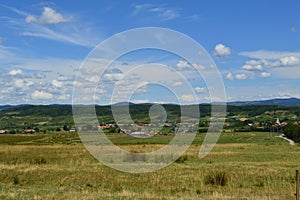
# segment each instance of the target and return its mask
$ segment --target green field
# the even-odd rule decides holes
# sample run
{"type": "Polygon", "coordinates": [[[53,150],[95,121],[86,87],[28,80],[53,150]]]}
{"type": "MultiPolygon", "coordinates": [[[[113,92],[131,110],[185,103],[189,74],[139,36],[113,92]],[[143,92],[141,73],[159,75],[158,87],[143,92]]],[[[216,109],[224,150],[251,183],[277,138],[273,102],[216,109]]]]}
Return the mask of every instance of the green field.
{"type": "MultiPolygon", "coordinates": [[[[0,135],[0,199],[264,199],[293,200],[295,191],[295,169],[300,168],[300,145],[291,146],[286,141],[276,138],[270,138],[269,133],[257,132],[248,133],[230,133],[222,134],[218,143],[210,154],[202,160],[198,159],[198,155],[204,135],[197,135],[194,143],[182,158],[165,168],[154,172],[142,174],[133,174],[120,172],[105,166],[93,158],[82,145],[77,135],[73,133],[64,133],[21,135],[0,135]]],[[[173,136],[157,136],[147,139],[136,139],[120,134],[109,134],[110,138],[114,143],[132,151],[138,152],[161,147],[171,140],[173,136]]]]}

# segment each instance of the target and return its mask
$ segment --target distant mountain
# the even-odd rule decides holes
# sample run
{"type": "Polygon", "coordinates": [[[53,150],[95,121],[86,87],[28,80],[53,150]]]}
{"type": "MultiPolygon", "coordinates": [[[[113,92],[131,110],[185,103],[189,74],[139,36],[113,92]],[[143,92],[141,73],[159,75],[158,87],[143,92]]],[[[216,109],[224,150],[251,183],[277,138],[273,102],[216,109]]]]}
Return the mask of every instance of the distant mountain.
{"type": "MultiPolygon", "coordinates": [[[[295,106],[300,107],[300,99],[296,98],[288,98],[282,99],[279,98],[275,99],[264,100],[250,101],[242,101],[228,102],[227,105],[230,106],[261,106],[265,105],[276,106],[295,106]]],[[[39,105],[21,104],[19,105],[0,105],[0,111],[11,112],[18,111],[18,112],[22,111],[30,113],[31,109],[39,108],[48,109],[47,113],[52,111],[49,111],[49,107],[57,111],[62,110],[60,111],[65,111],[65,109],[67,109],[66,113],[71,113],[72,111],[72,105],[70,104],[61,104],[39,105]]],[[[120,102],[112,105],[117,106],[127,106],[125,105],[134,106],[132,105],[141,106],[150,106],[154,104],[152,103],[146,103],[136,104],[132,102],[120,102]]],[[[180,105],[174,104],[163,104],[166,106],[178,106],[180,105]]],[[[210,106],[210,104],[208,103],[200,104],[200,105],[205,106],[210,106]]],[[[99,107],[110,107],[110,105],[103,106],[99,105],[96,106],[99,107]]]]}
{"type": "Polygon", "coordinates": [[[119,102],[111,105],[116,106],[121,106],[130,105],[134,105],[134,103],[130,102],[119,102]]]}
{"type": "Polygon", "coordinates": [[[300,99],[296,98],[290,98],[282,99],[277,98],[277,99],[262,100],[254,101],[243,101],[229,102],[228,105],[238,106],[242,106],[259,105],[270,105],[287,106],[300,106],[300,99]]]}
{"type": "Polygon", "coordinates": [[[0,104],[0,111],[3,110],[9,109],[12,108],[17,108],[21,107],[26,106],[25,104],[23,105],[3,105],[1,106],[0,104]]]}

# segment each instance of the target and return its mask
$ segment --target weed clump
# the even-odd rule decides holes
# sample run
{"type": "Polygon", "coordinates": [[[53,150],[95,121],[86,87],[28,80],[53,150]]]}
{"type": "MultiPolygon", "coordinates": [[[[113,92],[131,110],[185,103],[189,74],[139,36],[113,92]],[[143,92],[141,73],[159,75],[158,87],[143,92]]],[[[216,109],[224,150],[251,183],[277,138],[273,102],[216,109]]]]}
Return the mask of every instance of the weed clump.
{"type": "Polygon", "coordinates": [[[188,156],[186,155],[182,155],[184,156],[181,156],[177,159],[174,161],[177,163],[183,163],[187,161],[188,160],[188,156]]]}
{"type": "Polygon", "coordinates": [[[31,164],[37,164],[38,165],[47,164],[47,160],[43,157],[39,158],[36,158],[30,161],[31,164]]]}
{"type": "Polygon", "coordinates": [[[216,171],[218,172],[213,172],[208,174],[208,175],[205,176],[204,182],[206,185],[210,184],[212,185],[223,186],[227,185],[228,181],[228,174],[224,171],[216,171]]]}
{"type": "Polygon", "coordinates": [[[14,185],[18,185],[19,183],[19,178],[16,174],[13,178],[13,183],[14,185]]]}

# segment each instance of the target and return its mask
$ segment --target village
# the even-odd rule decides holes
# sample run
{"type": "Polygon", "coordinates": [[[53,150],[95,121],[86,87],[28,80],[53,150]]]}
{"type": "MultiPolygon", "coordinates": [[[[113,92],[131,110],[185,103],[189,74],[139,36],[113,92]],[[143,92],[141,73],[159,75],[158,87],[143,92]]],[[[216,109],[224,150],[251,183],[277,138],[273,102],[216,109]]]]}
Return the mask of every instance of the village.
{"type": "MultiPolygon", "coordinates": [[[[195,130],[196,123],[175,123],[167,122],[162,125],[154,124],[142,123],[134,124],[130,124],[102,123],[102,125],[97,126],[77,127],[76,129],[74,125],[52,128],[47,128],[47,126],[40,128],[40,126],[21,129],[13,129],[11,126],[10,129],[0,129],[0,134],[30,134],[43,133],[64,132],[68,132],[73,133],[79,131],[95,131],[100,130],[106,133],[125,133],[129,135],[136,136],[166,135],[171,134],[185,134],[189,133],[189,130],[195,130]]],[[[289,122],[282,121],[278,118],[273,120],[273,123],[267,122],[250,122],[245,118],[241,118],[239,122],[231,122],[225,121],[223,129],[223,132],[257,131],[270,132],[282,132],[284,128],[289,122]]],[[[198,132],[201,133],[207,131],[209,125],[214,125],[207,121],[203,122],[200,121],[198,128],[198,132]]],[[[298,121],[295,121],[291,124],[296,125],[300,124],[298,121]]],[[[47,122],[42,124],[47,125],[47,122]]]]}

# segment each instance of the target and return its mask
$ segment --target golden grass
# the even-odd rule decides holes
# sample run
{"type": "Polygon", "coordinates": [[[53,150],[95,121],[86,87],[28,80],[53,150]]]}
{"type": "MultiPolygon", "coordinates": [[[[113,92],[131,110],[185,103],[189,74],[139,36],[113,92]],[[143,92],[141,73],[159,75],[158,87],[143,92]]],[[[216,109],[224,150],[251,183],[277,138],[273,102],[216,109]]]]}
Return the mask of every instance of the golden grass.
{"type": "MultiPolygon", "coordinates": [[[[152,173],[140,174],[130,174],[116,171],[104,166],[93,159],[81,145],[70,146],[66,145],[16,146],[0,146],[1,164],[0,180],[2,180],[0,186],[1,190],[0,197],[6,199],[25,199],[29,198],[46,199],[141,199],[260,199],[293,199],[294,185],[294,170],[300,162],[298,146],[292,147],[285,145],[276,145],[272,146],[260,145],[217,145],[212,153],[203,160],[198,160],[197,155],[200,145],[193,145],[187,153],[188,159],[185,163],[175,163],[168,167],[152,173]],[[228,175],[229,179],[227,186],[204,185],[204,175],[223,169],[228,175]],[[21,182],[17,185],[13,185],[13,178],[16,174],[21,182]],[[36,158],[44,158],[46,163],[38,163],[36,158]]],[[[145,148],[145,146],[129,145],[135,152],[145,148]]],[[[150,150],[152,145],[147,145],[150,150]]]]}
{"type": "MultiPolygon", "coordinates": [[[[201,161],[198,157],[198,153],[202,145],[196,144],[192,145],[185,154],[186,158],[180,162],[176,162],[165,168],[154,172],[142,174],[131,174],[117,171],[101,164],[91,156],[82,144],[72,142],[68,144],[52,144],[53,137],[47,135],[50,144],[40,144],[33,141],[33,145],[27,137],[29,143],[12,145],[0,144],[0,199],[133,199],[209,199],[213,200],[235,199],[268,200],[266,199],[290,200],[294,199],[295,181],[295,169],[300,168],[300,145],[291,146],[283,141],[267,141],[263,136],[260,144],[252,144],[237,143],[217,144],[211,153],[201,161]],[[224,186],[205,184],[205,178],[209,175],[219,172],[225,172],[228,183],[224,186]],[[19,183],[13,183],[16,176],[19,183]]],[[[135,152],[148,152],[162,148],[164,144],[122,144],[121,148],[135,152]]],[[[242,134],[237,137],[246,138],[250,135],[242,134]]],[[[15,141],[15,137],[8,139],[15,141]]]]}

